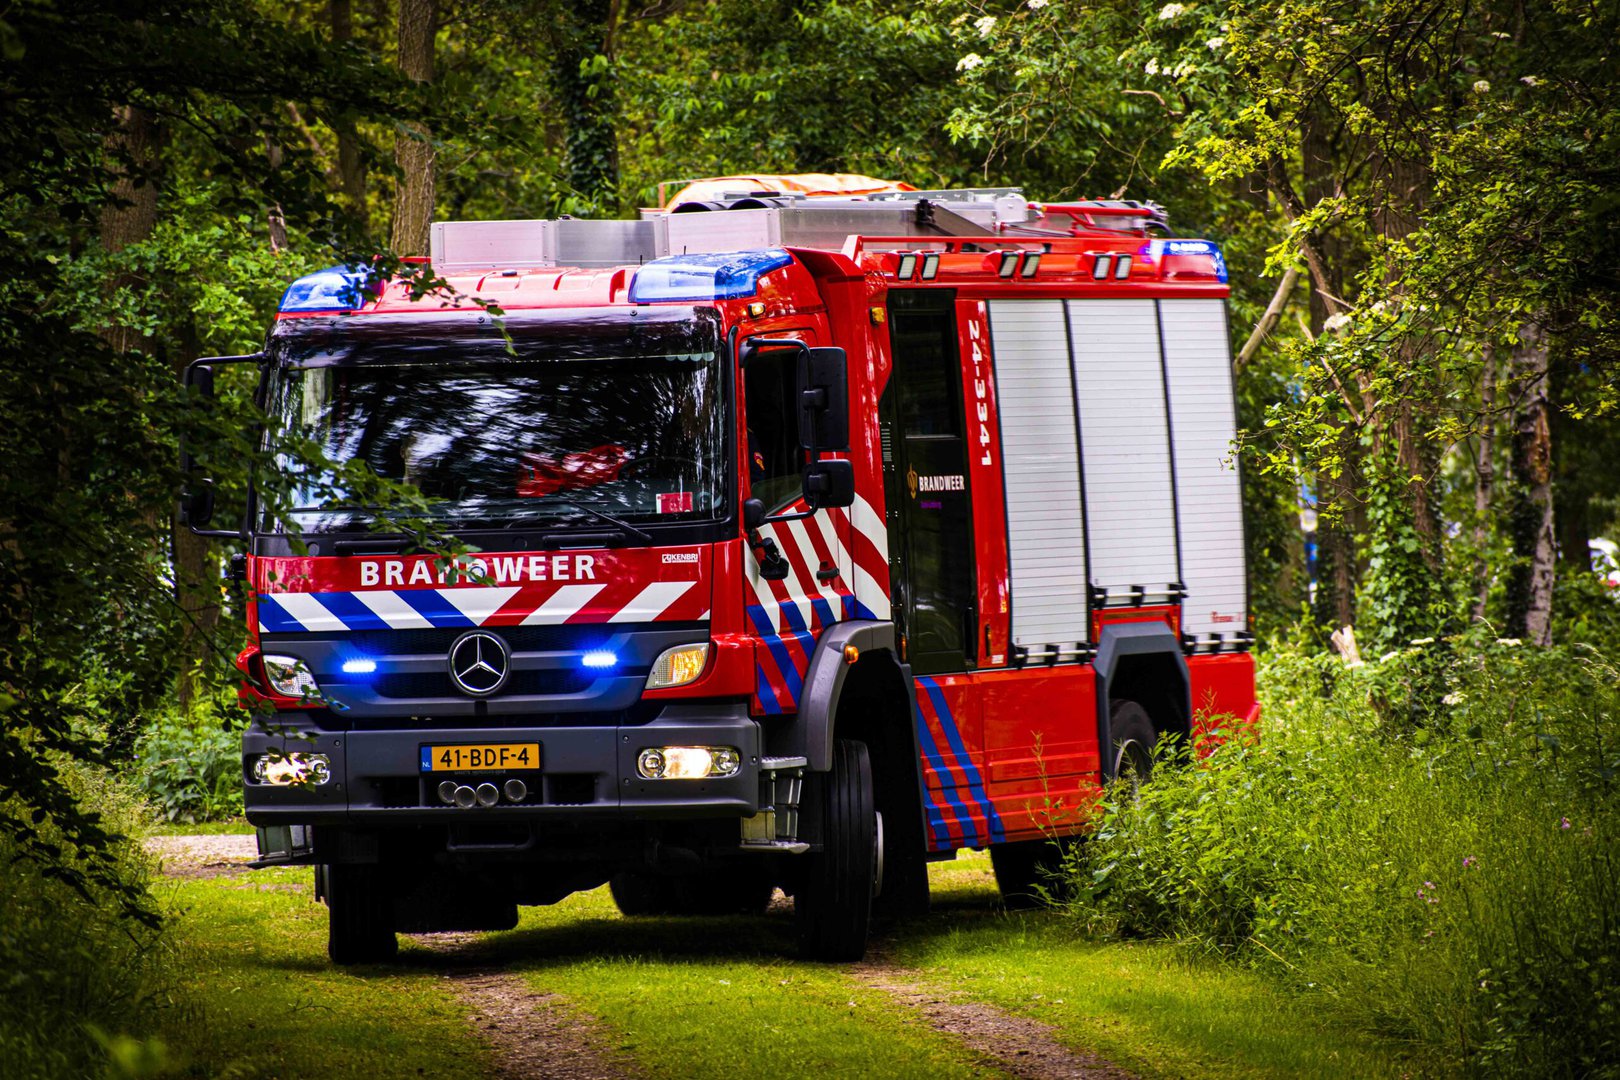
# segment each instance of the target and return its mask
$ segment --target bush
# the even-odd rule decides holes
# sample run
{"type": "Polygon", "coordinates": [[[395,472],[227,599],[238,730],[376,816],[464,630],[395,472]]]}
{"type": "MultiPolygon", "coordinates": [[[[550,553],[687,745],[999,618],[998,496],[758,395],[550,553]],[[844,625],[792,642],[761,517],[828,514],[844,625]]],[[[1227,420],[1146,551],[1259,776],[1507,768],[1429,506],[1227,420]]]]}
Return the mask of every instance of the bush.
{"type": "Polygon", "coordinates": [[[241,721],[204,704],[188,717],[175,712],[164,713],[151,722],[137,742],[136,782],[164,821],[194,823],[229,818],[243,813],[241,765],[241,721]]]}
{"type": "MultiPolygon", "coordinates": [[[[157,1027],[156,1008],[172,986],[172,954],[161,932],[124,914],[119,899],[87,881],[84,895],[65,883],[54,867],[17,857],[16,842],[0,830],[0,866],[4,866],[4,893],[0,914],[0,1072],[16,1079],[100,1075],[110,1057],[155,1062],[164,1057],[161,1045],[135,1036],[157,1027]]],[[[59,770],[82,806],[95,807],[108,830],[133,836],[146,810],[128,786],[88,767],[60,765],[59,770]]],[[[118,840],[113,853],[121,880],[144,891],[151,867],[136,840],[118,840]]],[[[40,826],[48,842],[62,842],[47,823],[40,826]]],[[[0,804],[0,813],[17,813],[18,803],[0,804]]]]}
{"type": "Polygon", "coordinates": [[[1094,842],[1075,853],[1076,913],[1117,933],[1177,937],[1245,963],[1267,968],[1359,1023],[1489,1074],[1539,1076],[1620,1075],[1620,821],[1620,672],[1592,655],[1470,641],[1422,644],[1353,671],[1326,657],[1274,656],[1261,669],[1267,721],[1261,743],[1228,742],[1215,748],[1203,768],[1162,768],[1136,801],[1110,801],[1094,842]],[[1437,667],[1445,683],[1444,710],[1417,729],[1387,708],[1416,668],[1426,680],[1437,667]]]}

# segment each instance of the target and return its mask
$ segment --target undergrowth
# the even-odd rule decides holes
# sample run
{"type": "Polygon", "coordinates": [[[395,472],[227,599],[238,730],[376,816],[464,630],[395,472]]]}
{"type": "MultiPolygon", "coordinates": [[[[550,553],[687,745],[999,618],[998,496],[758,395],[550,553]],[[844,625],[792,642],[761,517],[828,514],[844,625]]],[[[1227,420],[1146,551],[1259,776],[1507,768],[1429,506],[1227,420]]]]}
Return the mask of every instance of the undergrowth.
{"type": "Polygon", "coordinates": [[[1401,1039],[1481,1075],[1620,1077],[1620,794],[1620,671],[1591,650],[1538,649],[1478,640],[1421,642],[1353,670],[1332,657],[1277,651],[1262,664],[1263,736],[1258,743],[1234,739],[1210,748],[1201,766],[1189,768],[1192,752],[1170,750],[1138,797],[1110,800],[1095,839],[1071,854],[1072,911],[1101,929],[1124,935],[1171,937],[1276,975],[1357,1025],[1401,1039]],[[1435,678],[1444,680],[1443,706],[1417,723],[1399,705],[1408,686],[1435,678]]]}
{"type": "Polygon", "coordinates": [[[137,741],[134,778],[162,821],[195,823],[217,821],[241,815],[243,810],[241,756],[242,713],[233,707],[204,702],[187,715],[172,709],[152,719],[137,741]]]}
{"type": "MultiPolygon", "coordinates": [[[[13,1078],[79,1077],[103,1074],[142,1075],[159,1066],[166,1056],[161,1045],[142,1037],[157,1027],[156,1015],[173,985],[173,955],[161,931],[130,916],[117,897],[108,896],[92,881],[82,882],[83,893],[67,884],[59,866],[18,858],[14,843],[0,831],[0,1003],[0,1073],[13,1078]]],[[[81,804],[100,812],[103,827],[127,837],[136,835],[147,810],[128,786],[91,767],[61,763],[58,769],[81,804]]],[[[119,878],[143,894],[152,868],[134,839],[120,839],[112,852],[119,878]]],[[[62,846],[67,867],[74,858],[46,822],[39,825],[47,841],[62,846]]],[[[0,813],[16,813],[14,804],[0,804],[0,813]]]]}

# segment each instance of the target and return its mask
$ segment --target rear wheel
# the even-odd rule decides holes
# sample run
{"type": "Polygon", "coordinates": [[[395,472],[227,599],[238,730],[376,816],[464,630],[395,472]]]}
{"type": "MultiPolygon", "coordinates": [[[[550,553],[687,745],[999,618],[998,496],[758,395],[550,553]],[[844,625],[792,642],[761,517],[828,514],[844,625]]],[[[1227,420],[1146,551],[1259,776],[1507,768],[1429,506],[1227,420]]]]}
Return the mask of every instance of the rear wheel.
{"type": "Polygon", "coordinates": [[[872,773],[866,744],[852,740],[839,740],[834,744],[832,770],[820,779],[822,783],[822,851],[804,856],[803,877],[794,898],[803,951],[808,958],[827,961],[856,961],[865,955],[875,885],[878,853],[878,822],[874,803],[872,773]]]}
{"type": "Polygon", "coordinates": [[[397,956],[397,940],[394,929],[392,900],[379,869],[375,866],[334,864],[325,866],[319,880],[329,911],[329,931],[328,954],[333,963],[343,965],[385,962],[397,956]]]}
{"type": "Polygon", "coordinates": [[[1027,910],[1041,906],[1049,898],[1061,896],[1060,884],[1064,858],[1077,838],[1066,838],[1062,840],[1044,839],[993,845],[990,849],[992,867],[1003,904],[1010,910],[1027,910]]]}
{"type": "Polygon", "coordinates": [[[1157,741],[1157,734],[1145,710],[1137,702],[1121,699],[1111,701],[1111,734],[1113,773],[1116,782],[1128,784],[1133,796],[1150,777],[1154,766],[1153,752],[1157,741]]]}

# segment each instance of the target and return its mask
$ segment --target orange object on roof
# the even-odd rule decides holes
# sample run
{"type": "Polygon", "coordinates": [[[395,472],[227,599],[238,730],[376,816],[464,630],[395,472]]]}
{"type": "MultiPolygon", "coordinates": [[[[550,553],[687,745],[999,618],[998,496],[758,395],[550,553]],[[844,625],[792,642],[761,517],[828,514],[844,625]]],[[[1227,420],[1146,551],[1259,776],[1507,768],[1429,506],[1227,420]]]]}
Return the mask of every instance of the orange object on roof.
{"type": "Polygon", "coordinates": [[[830,195],[853,196],[917,190],[912,185],[856,174],[758,174],[710,178],[691,181],[664,205],[671,207],[687,202],[717,201],[728,195],[770,192],[815,196],[830,195]]]}

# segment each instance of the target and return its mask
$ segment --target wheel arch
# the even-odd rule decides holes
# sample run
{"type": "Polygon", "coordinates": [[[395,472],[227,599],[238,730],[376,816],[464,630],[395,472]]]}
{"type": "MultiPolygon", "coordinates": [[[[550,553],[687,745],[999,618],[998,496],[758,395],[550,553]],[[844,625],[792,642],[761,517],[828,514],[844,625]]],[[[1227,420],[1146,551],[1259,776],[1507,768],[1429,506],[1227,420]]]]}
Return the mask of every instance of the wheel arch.
{"type": "Polygon", "coordinates": [[[1096,673],[1096,703],[1099,756],[1105,778],[1112,778],[1111,731],[1111,700],[1118,699],[1134,700],[1146,711],[1158,734],[1174,734],[1184,738],[1190,737],[1192,716],[1189,672],[1180,639],[1163,621],[1107,625],[1102,629],[1094,666],[1096,673]]]}

